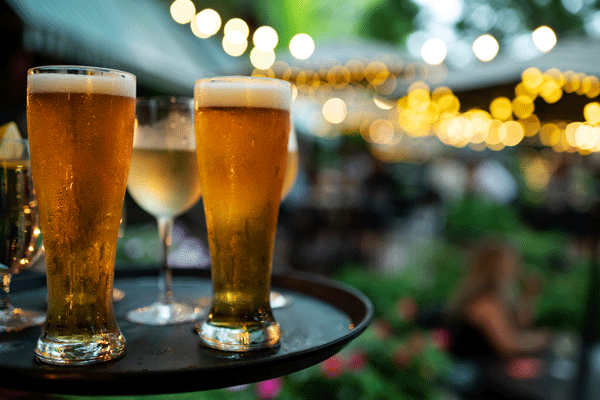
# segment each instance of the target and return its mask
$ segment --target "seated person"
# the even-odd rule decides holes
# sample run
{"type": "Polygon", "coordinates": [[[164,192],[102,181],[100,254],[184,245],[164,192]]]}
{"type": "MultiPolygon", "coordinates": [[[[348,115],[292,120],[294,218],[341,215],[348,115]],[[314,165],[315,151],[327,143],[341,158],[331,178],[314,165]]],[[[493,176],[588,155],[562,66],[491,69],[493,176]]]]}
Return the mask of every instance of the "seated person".
{"type": "Polygon", "coordinates": [[[534,328],[534,303],[542,288],[538,280],[528,278],[521,290],[519,283],[522,278],[521,264],[515,250],[503,240],[487,239],[479,246],[472,263],[458,287],[449,311],[449,327],[452,338],[451,350],[453,354],[460,358],[481,360],[486,359],[507,361],[516,357],[537,352],[545,348],[549,341],[549,332],[544,329],[534,328]]]}

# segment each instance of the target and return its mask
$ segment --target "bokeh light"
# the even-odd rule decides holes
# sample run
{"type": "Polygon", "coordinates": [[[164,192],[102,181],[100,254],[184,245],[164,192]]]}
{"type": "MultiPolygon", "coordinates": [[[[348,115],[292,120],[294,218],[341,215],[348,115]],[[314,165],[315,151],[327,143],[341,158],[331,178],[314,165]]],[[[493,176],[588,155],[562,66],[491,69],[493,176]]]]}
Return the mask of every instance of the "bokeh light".
{"type": "Polygon", "coordinates": [[[172,17],[177,23],[181,24],[185,24],[190,22],[194,17],[196,11],[194,3],[190,0],[175,0],[170,7],[170,12],[172,17]]]}
{"type": "Polygon", "coordinates": [[[271,67],[275,61],[275,54],[273,50],[269,51],[263,51],[254,46],[250,53],[250,59],[251,63],[255,68],[265,70],[271,67]]]}
{"type": "MultiPolygon", "coordinates": [[[[207,8],[198,13],[195,17],[192,22],[196,24],[197,29],[202,35],[198,37],[207,38],[212,36],[218,32],[221,26],[221,18],[219,14],[213,9],[207,8]]],[[[193,26],[191,30],[194,30],[193,26]]]]}
{"type": "Polygon", "coordinates": [[[324,103],[322,110],[323,115],[326,121],[334,124],[338,124],[342,122],[346,119],[347,113],[347,105],[342,99],[338,98],[331,98],[324,103]]]}
{"type": "Polygon", "coordinates": [[[505,121],[511,118],[513,111],[512,102],[508,98],[504,97],[498,97],[493,100],[490,104],[490,111],[493,118],[503,121],[505,121]]]}
{"type": "Polygon", "coordinates": [[[499,50],[499,45],[496,39],[488,34],[486,34],[479,37],[474,41],[473,46],[473,51],[476,57],[481,61],[486,62],[490,61],[495,58],[499,50]]]}
{"type": "Polygon", "coordinates": [[[268,26],[261,26],[254,32],[253,37],[253,42],[255,47],[261,51],[266,52],[272,51],[276,46],[278,42],[278,36],[276,31],[272,27],[268,26]]]}
{"type": "Polygon", "coordinates": [[[502,143],[506,146],[515,146],[521,142],[524,137],[524,131],[522,125],[515,121],[507,121],[502,124],[499,128],[500,134],[498,135],[502,137],[502,143]]]}
{"type": "Polygon", "coordinates": [[[302,60],[309,58],[313,53],[315,49],[315,44],[313,40],[308,34],[301,33],[294,36],[291,40],[289,44],[289,48],[292,55],[294,57],[297,59],[302,60]]]}
{"type": "Polygon", "coordinates": [[[246,22],[239,18],[233,18],[226,23],[224,27],[224,34],[228,41],[229,42],[235,44],[241,44],[246,42],[247,47],[247,40],[249,33],[249,28],[246,22]]]}
{"type": "Polygon", "coordinates": [[[423,60],[427,63],[431,65],[437,65],[441,63],[445,60],[447,53],[447,48],[445,42],[442,40],[437,38],[433,38],[426,41],[423,45],[421,49],[421,53],[423,60]]]}
{"type": "Polygon", "coordinates": [[[391,122],[387,120],[380,119],[375,121],[369,126],[368,133],[368,138],[370,142],[378,144],[389,144],[393,139],[395,135],[395,131],[393,126],[391,122]]]}
{"type": "Polygon", "coordinates": [[[593,102],[588,104],[584,107],[584,116],[585,120],[591,124],[596,124],[600,123],[600,103],[597,102],[593,102]]]}
{"type": "Polygon", "coordinates": [[[247,48],[248,44],[247,40],[245,39],[241,42],[235,42],[231,41],[231,35],[225,35],[222,40],[222,45],[225,52],[229,55],[235,57],[241,56],[245,52],[247,48]]]}
{"type": "Polygon", "coordinates": [[[551,50],[555,45],[557,41],[556,35],[552,29],[546,26],[542,26],[533,31],[532,36],[533,41],[535,45],[539,50],[543,52],[547,52],[551,50]]]}

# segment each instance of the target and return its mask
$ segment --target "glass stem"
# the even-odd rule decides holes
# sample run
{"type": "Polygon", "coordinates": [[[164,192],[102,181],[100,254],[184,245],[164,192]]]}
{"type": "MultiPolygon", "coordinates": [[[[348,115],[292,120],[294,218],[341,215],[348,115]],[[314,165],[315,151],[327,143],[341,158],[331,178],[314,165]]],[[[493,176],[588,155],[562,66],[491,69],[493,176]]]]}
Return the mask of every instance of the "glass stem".
{"type": "MultiPolygon", "coordinates": [[[[7,271],[0,270],[0,276],[2,280],[1,284],[0,301],[0,311],[9,310],[11,307],[9,296],[9,291],[12,274],[7,271]]],[[[0,265],[0,269],[3,269],[3,266],[0,265]]]]}
{"type": "Polygon", "coordinates": [[[163,304],[169,304],[173,302],[172,285],[172,272],[168,264],[168,256],[171,243],[171,238],[173,223],[173,218],[160,217],[157,219],[158,225],[159,238],[162,246],[162,256],[158,290],[158,301],[163,304]]]}

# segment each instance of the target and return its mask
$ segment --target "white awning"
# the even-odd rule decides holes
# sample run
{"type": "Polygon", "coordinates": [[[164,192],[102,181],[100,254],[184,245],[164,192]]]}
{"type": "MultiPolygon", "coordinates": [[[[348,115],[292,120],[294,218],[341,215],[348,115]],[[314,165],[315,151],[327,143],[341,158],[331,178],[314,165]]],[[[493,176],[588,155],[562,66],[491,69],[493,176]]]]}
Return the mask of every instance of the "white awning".
{"type": "Polygon", "coordinates": [[[153,0],[133,1],[105,0],[6,0],[24,22],[24,44],[28,50],[47,54],[73,64],[101,66],[121,69],[136,74],[139,83],[171,93],[192,93],[194,80],[204,77],[235,74],[247,67],[242,60],[227,55],[216,38],[201,39],[194,36],[188,24],[180,25],[171,18],[168,3],[153,0]]]}

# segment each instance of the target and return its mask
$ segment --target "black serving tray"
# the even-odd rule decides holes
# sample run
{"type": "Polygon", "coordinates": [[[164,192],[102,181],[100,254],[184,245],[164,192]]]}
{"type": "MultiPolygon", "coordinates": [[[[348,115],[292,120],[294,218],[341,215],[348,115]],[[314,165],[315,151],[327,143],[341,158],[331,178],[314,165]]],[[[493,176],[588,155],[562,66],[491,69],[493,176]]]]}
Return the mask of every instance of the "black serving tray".
{"type": "MultiPolygon", "coordinates": [[[[194,331],[195,323],[156,327],[136,324],[125,320],[124,315],[128,310],[148,305],[156,299],[157,269],[118,269],[115,275],[115,287],[125,291],[124,299],[115,303],[115,310],[121,330],[127,341],[125,355],[119,359],[99,364],[72,367],[47,365],[36,360],[33,351],[41,330],[40,326],[20,332],[0,335],[0,388],[60,394],[103,395],[160,394],[199,391],[234,386],[278,377],[312,366],[330,357],[363,332],[370,322],[373,314],[372,304],[362,293],[348,286],[315,275],[297,274],[286,276],[273,276],[272,283],[273,289],[292,299],[290,305],[273,311],[282,329],[282,336],[279,348],[267,351],[244,353],[231,353],[214,350],[202,345],[194,331]]],[[[211,292],[210,271],[201,269],[174,269],[174,293],[177,300],[184,300],[206,305],[211,292]]],[[[45,276],[25,276],[21,279],[16,275],[11,294],[12,303],[17,307],[42,310],[46,308],[45,276]]]]}

